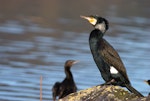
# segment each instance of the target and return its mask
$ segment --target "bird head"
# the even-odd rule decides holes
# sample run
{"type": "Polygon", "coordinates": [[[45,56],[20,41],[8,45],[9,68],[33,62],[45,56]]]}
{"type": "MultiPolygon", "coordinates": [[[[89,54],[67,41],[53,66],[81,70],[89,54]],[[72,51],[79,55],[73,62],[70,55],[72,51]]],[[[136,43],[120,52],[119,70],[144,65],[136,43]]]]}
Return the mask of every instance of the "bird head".
{"type": "Polygon", "coordinates": [[[67,60],[65,64],[65,65],[70,67],[75,64],[79,62],[78,60],[67,60]]]}
{"type": "Polygon", "coordinates": [[[96,15],[92,15],[88,16],[79,16],[82,18],[88,20],[90,24],[92,24],[95,28],[100,30],[104,32],[107,30],[108,30],[109,26],[109,25],[108,21],[104,18],[96,15]]]}

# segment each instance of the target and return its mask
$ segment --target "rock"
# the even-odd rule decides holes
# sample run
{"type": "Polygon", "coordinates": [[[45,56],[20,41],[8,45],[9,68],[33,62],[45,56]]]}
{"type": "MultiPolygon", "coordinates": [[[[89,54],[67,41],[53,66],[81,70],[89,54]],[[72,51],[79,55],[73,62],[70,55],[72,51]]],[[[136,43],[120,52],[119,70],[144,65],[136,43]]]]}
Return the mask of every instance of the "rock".
{"type": "Polygon", "coordinates": [[[150,101],[150,96],[146,97],[148,98],[144,97],[139,97],[132,93],[130,93],[122,88],[118,86],[108,85],[104,85],[106,86],[94,86],[94,87],[79,91],[75,93],[73,93],[59,100],[60,101],[150,101]]]}

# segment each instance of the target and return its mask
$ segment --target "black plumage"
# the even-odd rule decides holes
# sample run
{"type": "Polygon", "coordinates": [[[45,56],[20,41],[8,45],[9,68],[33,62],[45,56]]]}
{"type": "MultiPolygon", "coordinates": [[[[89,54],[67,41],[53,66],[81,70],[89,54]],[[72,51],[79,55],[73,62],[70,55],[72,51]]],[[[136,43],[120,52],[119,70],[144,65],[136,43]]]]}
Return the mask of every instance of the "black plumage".
{"type": "Polygon", "coordinates": [[[139,96],[142,97],[143,95],[137,91],[137,90],[132,87],[127,75],[125,67],[119,55],[115,49],[106,41],[103,37],[106,31],[109,27],[109,25],[108,21],[104,18],[97,16],[80,16],[83,18],[89,21],[95,28],[90,34],[89,41],[90,48],[95,62],[97,66],[101,73],[102,78],[106,81],[104,84],[109,84],[118,85],[126,88],[133,93],[134,93],[139,96]]]}
{"type": "Polygon", "coordinates": [[[65,79],[61,82],[56,82],[53,87],[52,90],[53,96],[53,100],[55,101],[57,96],[58,96],[59,99],[64,97],[71,93],[78,91],[77,90],[76,84],[75,84],[72,73],[71,74],[70,68],[71,68],[73,64],[77,63],[79,61],[73,60],[67,60],[64,67],[65,73],[66,75],[65,79]]]}

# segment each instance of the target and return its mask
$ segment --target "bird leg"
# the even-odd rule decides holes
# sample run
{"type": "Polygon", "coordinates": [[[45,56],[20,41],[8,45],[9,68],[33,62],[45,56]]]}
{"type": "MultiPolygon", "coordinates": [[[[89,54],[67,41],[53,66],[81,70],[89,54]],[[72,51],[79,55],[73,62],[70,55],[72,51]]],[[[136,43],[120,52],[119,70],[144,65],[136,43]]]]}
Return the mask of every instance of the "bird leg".
{"type": "Polygon", "coordinates": [[[113,79],[109,81],[102,84],[100,85],[102,86],[106,85],[110,85],[114,83],[115,81],[115,79],[113,79]]]}

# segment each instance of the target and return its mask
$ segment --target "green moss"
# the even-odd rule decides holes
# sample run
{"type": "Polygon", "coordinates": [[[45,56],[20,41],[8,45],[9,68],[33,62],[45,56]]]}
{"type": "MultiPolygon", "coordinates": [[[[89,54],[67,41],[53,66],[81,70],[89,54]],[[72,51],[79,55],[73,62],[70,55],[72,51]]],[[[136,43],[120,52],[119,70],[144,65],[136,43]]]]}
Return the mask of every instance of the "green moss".
{"type": "MultiPolygon", "coordinates": [[[[95,86],[91,88],[85,89],[87,90],[82,90],[75,93],[73,93],[69,95],[61,100],[58,101],[88,101],[86,100],[91,101],[107,100],[120,101],[142,101],[140,100],[136,100],[140,98],[139,97],[138,97],[134,94],[132,94],[122,88],[117,86],[107,85],[105,86],[95,86]]],[[[141,98],[144,101],[145,101],[146,97],[145,99],[143,98],[144,99],[141,98]]]]}

